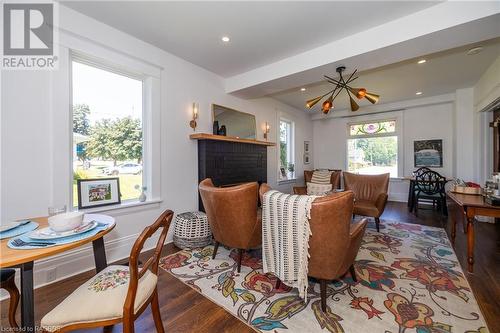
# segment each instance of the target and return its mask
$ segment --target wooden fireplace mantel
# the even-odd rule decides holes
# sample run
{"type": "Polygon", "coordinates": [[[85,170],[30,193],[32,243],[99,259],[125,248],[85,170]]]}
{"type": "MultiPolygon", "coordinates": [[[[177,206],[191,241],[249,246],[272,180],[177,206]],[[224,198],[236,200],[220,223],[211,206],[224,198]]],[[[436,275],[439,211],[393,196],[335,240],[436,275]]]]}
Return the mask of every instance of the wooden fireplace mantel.
{"type": "Polygon", "coordinates": [[[227,136],[216,135],[205,133],[196,133],[190,135],[190,139],[195,140],[208,140],[223,141],[241,143],[258,145],[267,146],[274,146],[277,145],[273,142],[263,141],[251,139],[243,139],[235,137],[227,136]]]}

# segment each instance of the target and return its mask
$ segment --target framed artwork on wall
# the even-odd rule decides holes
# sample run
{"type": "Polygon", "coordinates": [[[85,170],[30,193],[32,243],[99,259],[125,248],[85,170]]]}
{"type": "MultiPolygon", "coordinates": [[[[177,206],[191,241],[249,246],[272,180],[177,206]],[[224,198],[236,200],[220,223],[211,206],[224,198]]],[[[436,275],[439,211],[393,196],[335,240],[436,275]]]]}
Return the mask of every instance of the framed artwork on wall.
{"type": "Polygon", "coordinates": [[[306,164],[310,164],[310,157],[309,153],[304,153],[303,163],[306,164]]]}
{"type": "Polygon", "coordinates": [[[121,203],[119,183],[119,177],[114,177],[110,178],[78,179],[77,181],[78,199],[78,208],[80,209],[97,207],[117,204],[121,203]]]}
{"type": "Polygon", "coordinates": [[[443,167],[443,148],[442,139],[436,139],[432,140],[420,140],[414,141],[414,167],[443,167]]]}
{"type": "Polygon", "coordinates": [[[310,152],[310,141],[304,141],[304,153],[306,154],[310,152]]]}

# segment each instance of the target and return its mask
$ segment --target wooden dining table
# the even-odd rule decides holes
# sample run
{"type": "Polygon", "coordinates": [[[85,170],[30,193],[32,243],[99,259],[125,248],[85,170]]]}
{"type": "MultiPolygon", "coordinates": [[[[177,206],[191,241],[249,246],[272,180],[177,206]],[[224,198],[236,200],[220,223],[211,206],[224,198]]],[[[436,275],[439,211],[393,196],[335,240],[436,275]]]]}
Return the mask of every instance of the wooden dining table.
{"type": "MultiPolygon", "coordinates": [[[[71,243],[43,248],[25,249],[12,249],[7,246],[9,239],[4,239],[0,241],[0,268],[20,268],[21,277],[21,324],[23,331],[30,332],[35,332],[34,313],[34,293],[33,272],[34,262],[87,244],[92,242],[96,271],[97,273],[107,267],[107,262],[103,236],[109,233],[115,226],[114,219],[110,217],[106,218],[113,219],[113,223],[110,223],[108,228],[91,237],[76,241],[71,243]]],[[[48,227],[48,217],[39,217],[30,219],[30,220],[38,223],[40,228],[48,227]]]]}

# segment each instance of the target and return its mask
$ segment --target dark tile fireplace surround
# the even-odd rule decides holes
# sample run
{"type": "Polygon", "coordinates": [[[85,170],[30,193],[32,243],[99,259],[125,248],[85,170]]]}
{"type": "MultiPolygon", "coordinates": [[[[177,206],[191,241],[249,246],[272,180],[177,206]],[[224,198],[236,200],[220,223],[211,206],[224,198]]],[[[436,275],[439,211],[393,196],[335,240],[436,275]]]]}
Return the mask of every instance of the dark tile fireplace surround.
{"type": "MultiPolygon", "coordinates": [[[[267,146],[257,144],[227,141],[209,140],[198,140],[198,182],[210,177],[216,186],[222,186],[220,187],[235,185],[246,182],[251,182],[256,181],[260,184],[261,183],[267,182],[267,146]]],[[[199,195],[199,207],[200,211],[204,211],[203,204],[199,195]]]]}

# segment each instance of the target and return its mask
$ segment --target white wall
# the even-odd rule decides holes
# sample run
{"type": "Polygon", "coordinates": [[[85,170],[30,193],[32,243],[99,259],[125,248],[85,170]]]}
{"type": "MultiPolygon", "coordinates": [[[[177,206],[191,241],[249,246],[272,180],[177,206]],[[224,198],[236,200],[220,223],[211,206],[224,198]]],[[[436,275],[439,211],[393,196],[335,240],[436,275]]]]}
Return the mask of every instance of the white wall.
{"type": "Polygon", "coordinates": [[[486,71],[481,77],[474,87],[474,104],[476,111],[481,111],[485,107],[492,102],[497,98],[500,97],[500,56],[498,56],[494,62],[486,71]]]}
{"type": "MultiPolygon", "coordinates": [[[[353,114],[345,111],[333,113],[332,117],[322,119],[318,117],[313,122],[314,160],[315,167],[322,168],[346,169],[346,156],[347,124],[351,122],[381,119],[396,118],[399,135],[399,177],[410,176],[414,169],[413,141],[428,139],[443,139],[443,168],[433,168],[443,175],[449,177],[454,176],[453,167],[453,141],[453,120],[454,106],[451,96],[446,95],[428,99],[416,100],[377,106],[378,109],[372,109],[371,114],[367,113],[361,116],[349,117],[353,114]],[[406,109],[401,111],[377,113],[384,110],[393,110],[395,109],[406,109]]],[[[391,179],[389,189],[389,200],[398,201],[406,201],[408,194],[408,183],[400,179],[391,179]]]]}
{"type": "Polygon", "coordinates": [[[482,183],[491,176],[493,169],[493,130],[488,124],[493,121],[493,112],[482,112],[487,106],[500,97],[500,55],[491,66],[486,71],[481,77],[474,87],[474,109],[478,112],[476,116],[477,121],[477,125],[475,129],[475,137],[477,141],[476,150],[477,154],[475,159],[476,163],[476,178],[482,183]]]}
{"type": "Polygon", "coordinates": [[[456,90],[454,123],[455,129],[455,174],[462,179],[471,181],[475,179],[474,170],[474,162],[473,153],[475,145],[474,140],[474,135],[476,118],[477,116],[473,110],[473,89],[470,88],[456,90]]]}
{"type": "MultiPolygon", "coordinates": [[[[279,114],[285,114],[288,119],[295,121],[296,129],[296,170],[299,177],[303,172],[302,160],[303,140],[312,141],[312,122],[306,114],[272,99],[244,100],[225,94],[223,87],[223,80],[214,74],[103,24],[64,7],[60,6],[61,63],[58,71],[37,72],[3,71],[1,79],[1,217],[3,221],[7,219],[46,215],[48,206],[70,204],[70,145],[69,50],[74,47],[85,53],[96,52],[98,57],[119,59],[123,63],[129,63],[146,68],[156,68],[160,71],[159,102],[153,109],[152,126],[158,129],[153,136],[154,159],[157,163],[152,180],[157,189],[155,197],[162,202],[137,207],[114,210],[107,212],[116,218],[117,226],[106,238],[106,247],[109,261],[126,257],[134,240],[142,229],[169,207],[177,213],[197,209],[197,142],[188,138],[194,132],[189,126],[191,102],[199,102],[200,110],[197,132],[212,132],[211,103],[215,103],[256,115],[258,138],[262,139],[262,124],[267,121],[271,127],[270,139],[276,142],[279,114]]],[[[56,268],[57,280],[93,267],[92,252],[88,246],[45,260],[35,262],[35,283],[39,285],[46,282],[46,273],[48,269],[56,268]]],[[[270,147],[268,151],[268,181],[271,186],[288,192],[293,184],[278,185],[277,180],[277,147],[270,147]]]]}

